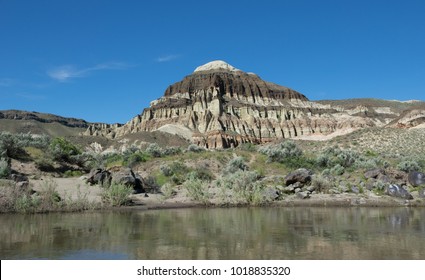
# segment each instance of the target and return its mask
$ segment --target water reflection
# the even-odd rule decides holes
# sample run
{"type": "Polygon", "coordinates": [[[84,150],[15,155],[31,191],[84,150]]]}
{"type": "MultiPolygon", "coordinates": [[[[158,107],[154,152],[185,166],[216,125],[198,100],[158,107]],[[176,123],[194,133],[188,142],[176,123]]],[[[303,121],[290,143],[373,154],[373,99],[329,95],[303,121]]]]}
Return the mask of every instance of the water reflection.
{"type": "Polygon", "coordinates": [[[395,208],[236,208],[232,209],[181,209],[142,211],[35,215],[0,215],[0,255],[1,259],[179,259],[425,259],[425,243],[423,238],[425,231],[425,209],[395,208]]]}

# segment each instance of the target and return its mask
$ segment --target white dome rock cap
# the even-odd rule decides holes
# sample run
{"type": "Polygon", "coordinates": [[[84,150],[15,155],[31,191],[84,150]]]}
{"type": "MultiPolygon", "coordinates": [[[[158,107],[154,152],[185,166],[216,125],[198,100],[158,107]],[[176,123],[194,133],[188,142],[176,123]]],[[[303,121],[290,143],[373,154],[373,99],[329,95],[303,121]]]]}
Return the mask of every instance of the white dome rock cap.
{"type": "Polygon", "coordinates": [[[197,67],[194,71],[195,72],[203,71],[218,70],[237,71],[242,71],[236,68],[224,61],[220,60],[215,60],[201,66],[197,67]]]}

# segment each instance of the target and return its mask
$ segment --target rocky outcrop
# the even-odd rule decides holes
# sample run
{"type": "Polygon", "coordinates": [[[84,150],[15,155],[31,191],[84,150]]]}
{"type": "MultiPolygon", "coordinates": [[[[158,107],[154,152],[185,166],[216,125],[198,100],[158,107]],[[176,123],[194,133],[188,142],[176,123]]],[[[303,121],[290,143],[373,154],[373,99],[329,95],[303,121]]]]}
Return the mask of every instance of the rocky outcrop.
{"type": "Polygon", "coordinates": [[[411,185],[415,187],[423,185],[425,185],[425,174],[421,172],[412,171],[414,172],[410,172],[408,176],[408,181],[411,185]]]}
{"type": "Polygon", "coordinates": [[[336,132],[345,133],[361,128],[385,125],[398,114],[387,108],[380,107],[374,103],[367,106],[360,105],[352,107],[353,103],[348,106],[335,106],[325,102],[319,103],[310,101],[302,94],[289,88],[265,81],[255,74],[244,72],[222,61],[214,61],[196,68],[192,74],[187,76],[181,81],[169,86],[165,91],[163,97],[151,102],[150,106],[123,126],[107,127],[97,127],[93,125],[87,129],[85,135],[102,135],[112,138],[125,136],[131,133],[160,130],[180,135],[192,142],[207,148],[224,148],[237,146],[243,143],[266,143],[277,139],[312,136],[317,135],[328,135],[336,132]]]}
{"type": "Polygon", "coordinates": [[[0,119],[17,120],[26,120],[26,121],[30,120],[39,122],[44,123],[58,123],[69,127],[84,128],[88,128],[91,124],[81,119],[71,118],[67,118],[51,114],[42,113],[36,112],[31,112],[16,110],[5,110],[0,112],[0,119]]]}
{"type": "Polygon", "coordinates": [[[88,184],[94,185],[96,184],[106,188],[113,184],[120,184],[132,187],[135,193],[145,192],[152,189],[139,174],[133,172],[133,170],[129,168],[116,168],[109,170],[98,168],[94,168],[88,175],[86,180],[88,184]]]}

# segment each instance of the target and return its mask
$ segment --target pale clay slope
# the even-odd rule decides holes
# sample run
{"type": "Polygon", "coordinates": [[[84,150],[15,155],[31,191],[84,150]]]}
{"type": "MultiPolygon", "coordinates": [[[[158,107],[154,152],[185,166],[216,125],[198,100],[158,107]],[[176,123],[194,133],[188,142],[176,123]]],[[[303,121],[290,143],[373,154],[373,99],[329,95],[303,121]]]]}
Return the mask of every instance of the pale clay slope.
{"type": "Polygon", "coordinates": [[[229,71],[242,71],[236,68],[224,61],[220,60],[215,60],[217,61],[212,61],[206,64],[200,66],[195,69],[194,72],[204,71],[215,70],[221,69],[229,71]]]}

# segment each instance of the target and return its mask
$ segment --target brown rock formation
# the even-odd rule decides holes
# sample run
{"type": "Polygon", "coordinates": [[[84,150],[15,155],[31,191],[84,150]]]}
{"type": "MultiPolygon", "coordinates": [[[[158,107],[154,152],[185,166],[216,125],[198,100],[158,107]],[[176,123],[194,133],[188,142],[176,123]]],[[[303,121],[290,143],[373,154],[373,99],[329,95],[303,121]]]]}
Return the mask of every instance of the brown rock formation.
{"type": "MultiPolygon", "coordinates": [[[[381,108],[374,103],[369,106],[358,105],[354,107],[335,106],[324,103],[311,102],[302,94],[291,89],[264,81],[255,74],[243,72],[222,61],[214,61],[197,68],[195,72],[167,88],[163,97],[151,102],[150,106],[123,126],[102,128],[96,127],[89,127],[85,134],[92,135],[104,135],[112,138],[142,131],[151,131],[160,130],[180,135],[197,144],[209,148],[224,148],[237,146],[243,143],[265,143],[281,138],[289,138],[313,135],[326,135],[338,131],[347,131],[365,127],[369,127],[386,124],[398,115],[387,108],[381,108]]],[[[355,103],[350,102],[350,106],[355,103]]]]}

